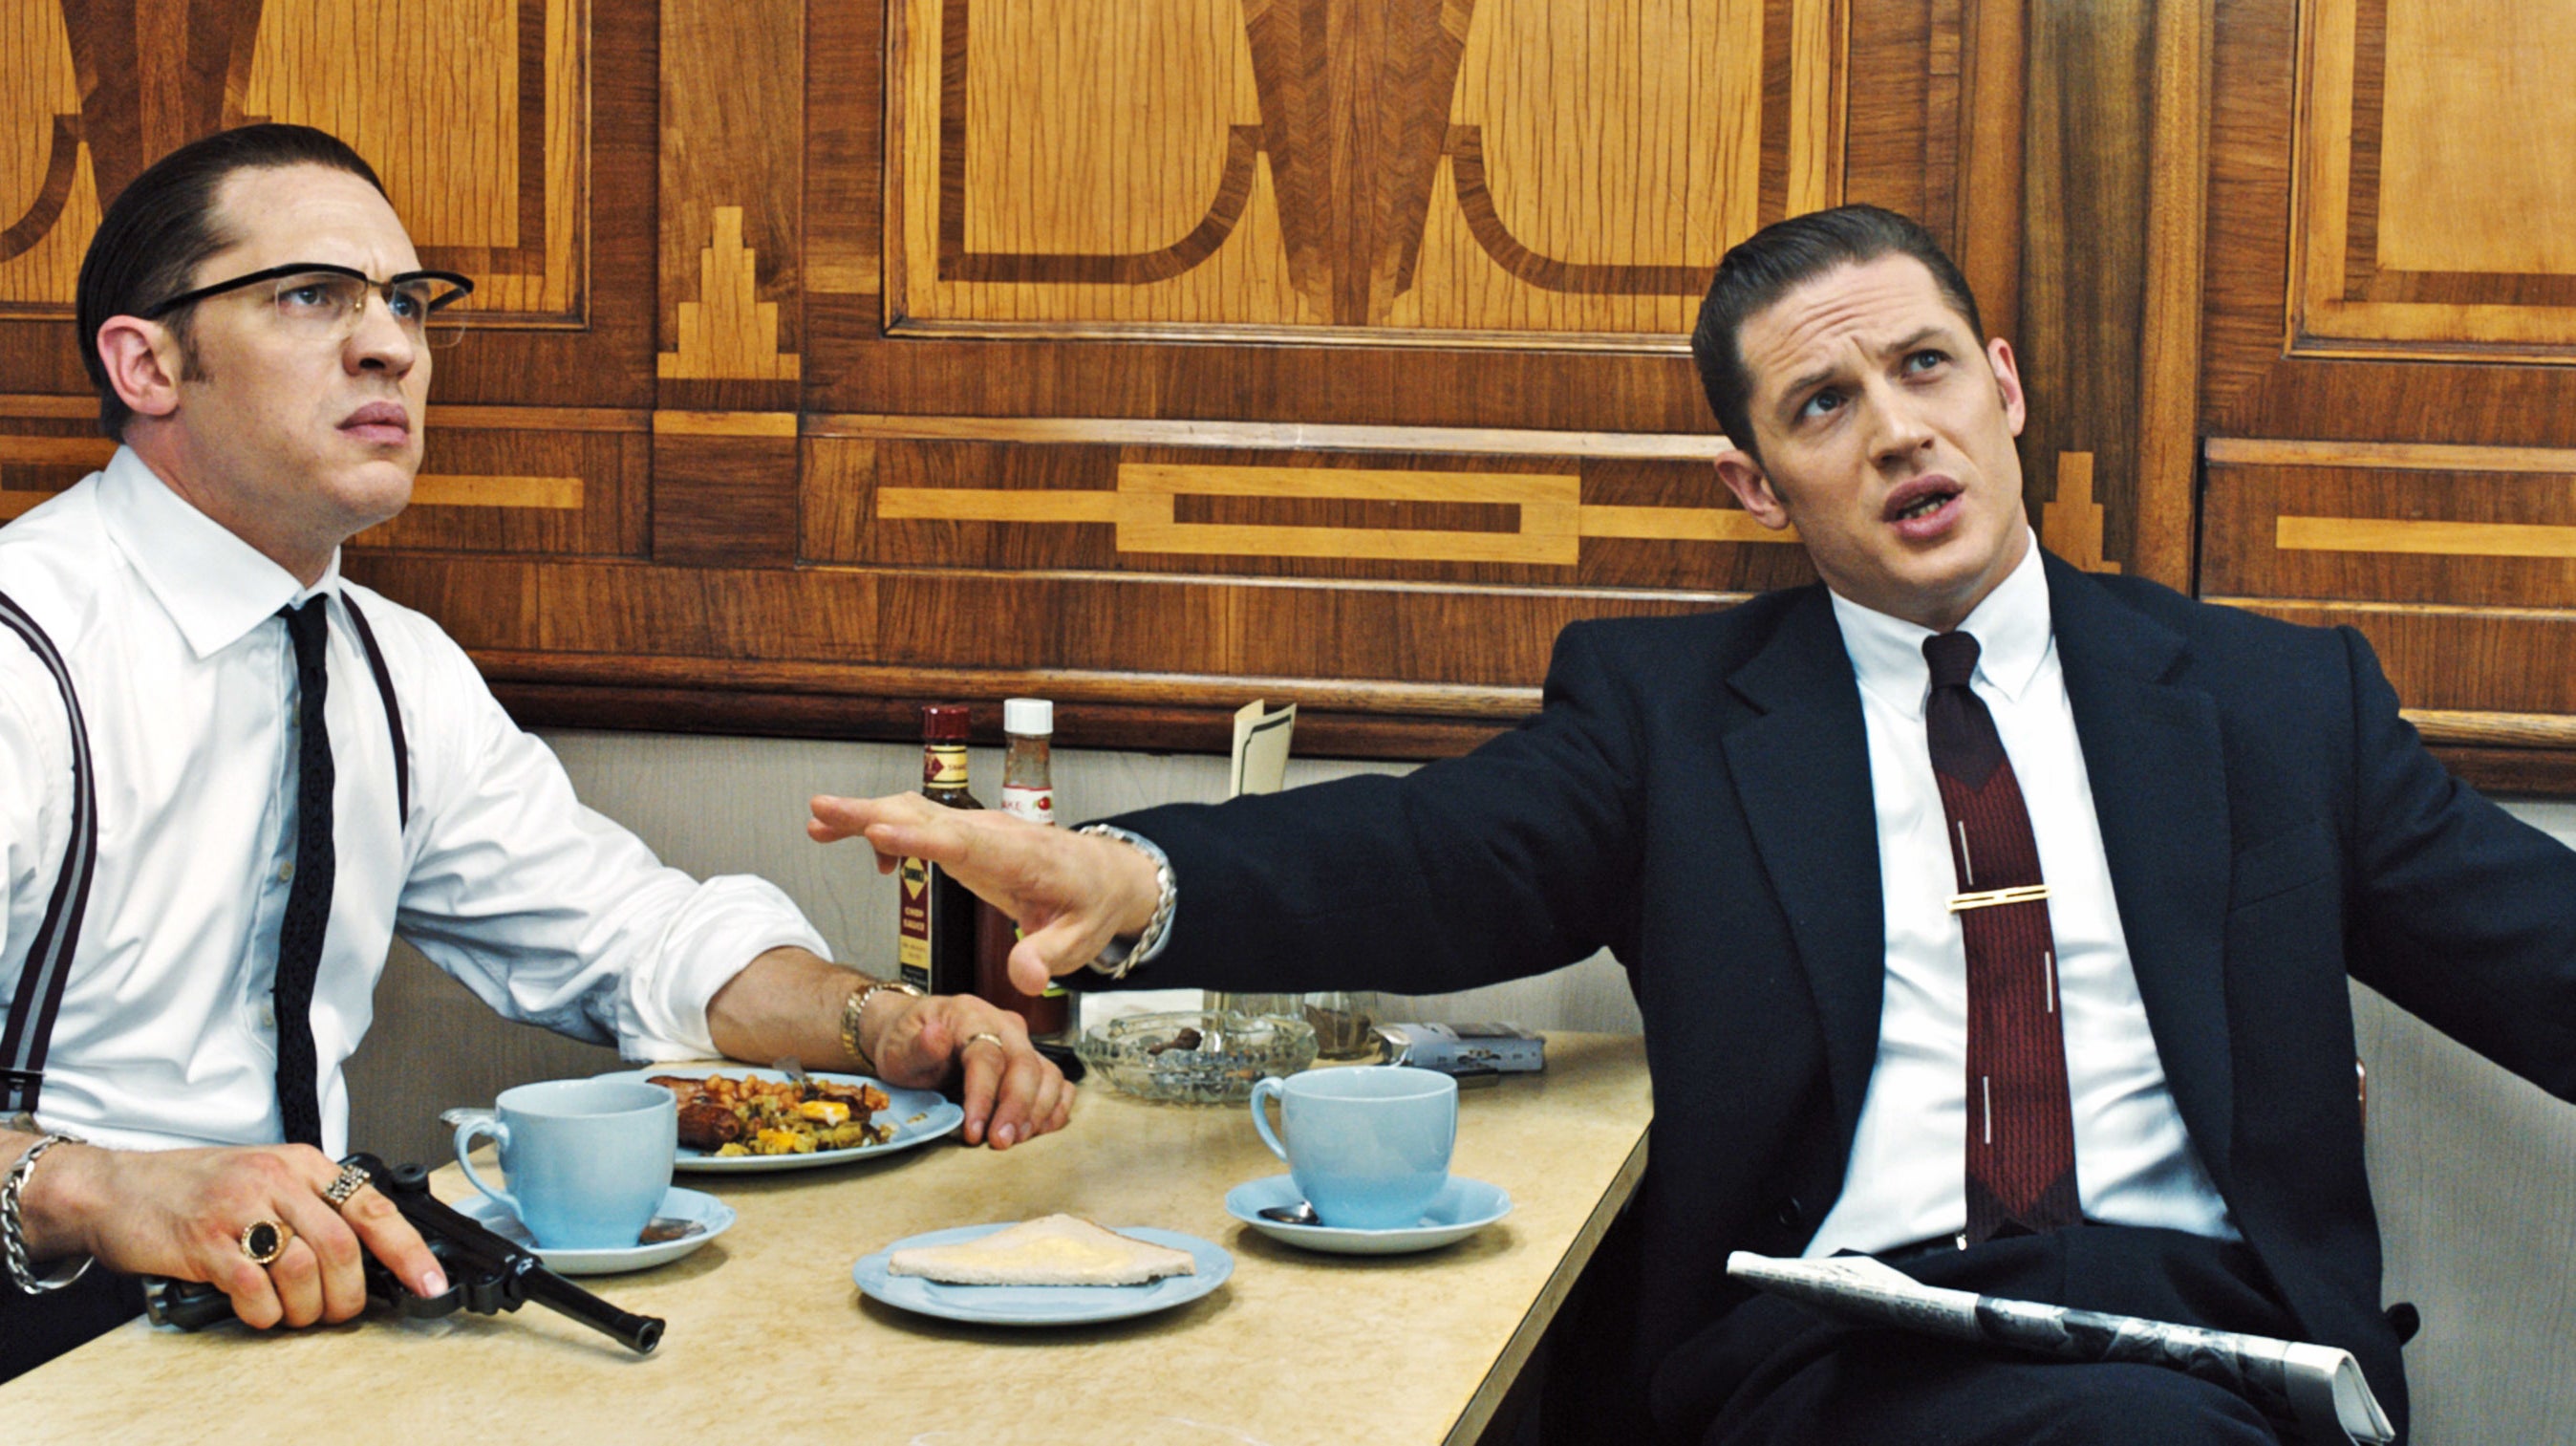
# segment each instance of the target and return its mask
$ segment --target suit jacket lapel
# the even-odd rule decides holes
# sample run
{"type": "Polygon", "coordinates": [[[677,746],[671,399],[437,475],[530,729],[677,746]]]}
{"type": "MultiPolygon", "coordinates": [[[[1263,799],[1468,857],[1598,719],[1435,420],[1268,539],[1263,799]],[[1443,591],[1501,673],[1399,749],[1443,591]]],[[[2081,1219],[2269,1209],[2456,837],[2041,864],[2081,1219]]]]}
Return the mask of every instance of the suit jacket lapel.
{"type": "Polygon", "coordinates": [[[1794,603],[1767,647],[1729,677],[1730,686],[1761,714],[1729,732],[1724,741],[1734,788],[1811,985],[1823,1027],[1830,1080],[1844,1153],[1848,1152],[1875,1057],[1884,978],[1883,901],[1866,735],[1857,686],[1826,591],[1817,586],[1794,603]]]}
{"type": "Polygon", "coordinates": [[[2225,1189],[2233,1118],[2231,1056],[2223,977],[2224,926],[2232,853],[2222,746],[2215,705],[2205,691],[2171,682],[2186,662],[2183,637],[2119,602],[2101,585],[2052,556],[2046,562],[2057,650],[2083,752],[2125,938],[2152,1032],[2178,1109],[2214,1180],[2225,1189]]]}

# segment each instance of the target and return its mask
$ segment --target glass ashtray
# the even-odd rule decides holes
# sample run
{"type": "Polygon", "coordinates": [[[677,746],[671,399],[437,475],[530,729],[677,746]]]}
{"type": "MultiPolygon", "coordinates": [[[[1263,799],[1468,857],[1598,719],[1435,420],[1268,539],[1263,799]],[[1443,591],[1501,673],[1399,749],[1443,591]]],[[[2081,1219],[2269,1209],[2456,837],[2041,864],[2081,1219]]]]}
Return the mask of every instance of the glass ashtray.
{"type": "Polygon", "coordinates": [[[1195,1010],[1141,1014],[1112,1020],[1084,1032],[1076,1051],[1086,1066],[1129,1094],[1154,1101],[1212,1104],[1242,1103],[1249,1099],[1252,1086],[1267,1075],[1289,1075],[1311,1066],[1317,1055],[1317,1034],[1306,1022],[1281,1016],[1195,1010]]]}

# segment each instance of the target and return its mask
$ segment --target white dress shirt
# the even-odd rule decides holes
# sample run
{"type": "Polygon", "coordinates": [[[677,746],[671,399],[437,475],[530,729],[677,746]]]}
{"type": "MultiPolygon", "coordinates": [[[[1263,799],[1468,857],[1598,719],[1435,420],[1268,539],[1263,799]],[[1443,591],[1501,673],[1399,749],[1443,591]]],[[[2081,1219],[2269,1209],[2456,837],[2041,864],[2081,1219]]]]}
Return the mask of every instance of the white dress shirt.
{"type": "MultiPolygon", "coordinates": [[[[2126,948],[2087,773],[2055,646],[2046,578],[2035,538],[2021,564],[1961,624],[1982,647],[1971,686],[1990,711],[2030,811],[2055,942],[2081,1204],[2086,1219],[2239,1239],[2174,1106],[2126,948]]],[[[1957,1233],[1965,1227],[1967,968],[1962,932],[1946,903],[1958,888],[1924,728],[1929,669],[1920,647],[1930,630],[1833,596],[1831,601],[1858,680],[1867,734],[1883,888],[1886,969],[1878,1045],[1842,1193],[1805,1252],[1876,1251],[1957,1233]]]]}
{"type": "MultiPolygon", "coordinates": [[[[782,892],[755,877],[697,880],[660,864],[635,836],[580,804],[552,752],[509,721],[461,649],[427,618],[339,577],[338,560],[311,590],[163,485],[133,452],[120,449],[107,467],[0,530],[0,589],[35,617],[68,661],[86,718],[98,794],[98,871],[52,1038],[38,1119],[114,1147],[149,1148],[280,1141],[271,990],[296,841],[295,659],[279,608],[331,593],[326,717],[335,765],[336,883],[312,1009],[325,1151],[345,1152],[349,1101],[340,1068],[365,1033],[391,936],[398,931],[499,1012],[654,1060],[713,1055],[706,1003],[752,957],[776,945],[826,946],[782,892]],[[411,767],[409,818],[400,820],[386,711],[347,613],[353,598],[374,628],[399,701],[411,767]]],[[[13,633],[0,634],[0,1016],[4,1018],[66,847],[70,793],[68,721],[55,683],[13,633]]]]}

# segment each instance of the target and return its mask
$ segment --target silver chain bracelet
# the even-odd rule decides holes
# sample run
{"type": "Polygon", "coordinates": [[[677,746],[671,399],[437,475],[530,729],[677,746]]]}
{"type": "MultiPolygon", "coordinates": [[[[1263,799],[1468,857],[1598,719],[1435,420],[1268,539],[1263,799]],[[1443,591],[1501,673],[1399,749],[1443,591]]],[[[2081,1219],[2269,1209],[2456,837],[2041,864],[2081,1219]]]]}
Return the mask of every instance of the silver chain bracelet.
{"type": "Polygon", "coordinates": [[[58,1143],[85,1143],[76,1137],[58,1132],[46,1134],[16,1160],[0,1183],[0,1254],[4,1254],[8,1277],[19,1291],[32,1295],[63,1289],[80,1279],[95,1262],[93,1257],[83,1256],[41,1279],[33,1273],[25,1239],[21,1212],[23,1188],[39,1157],[58,1143]]]}
{"type": "Polygon", "coordinates": [[[1146,925],[1133,944],[1122,949],[1113,939],[1089,965],[1092,970],[1114,979],[1123,979],[1135,966],[1147,962],[1160,952],[1177,912],[1177,880],[1167,854],[1149,840],[1127,830],[1109,824],[1095,823],[1081,826],[1075,832],[1117,839],[1143,852],[1155,866],[1158,889],[1157,904],[1146,925]]]}

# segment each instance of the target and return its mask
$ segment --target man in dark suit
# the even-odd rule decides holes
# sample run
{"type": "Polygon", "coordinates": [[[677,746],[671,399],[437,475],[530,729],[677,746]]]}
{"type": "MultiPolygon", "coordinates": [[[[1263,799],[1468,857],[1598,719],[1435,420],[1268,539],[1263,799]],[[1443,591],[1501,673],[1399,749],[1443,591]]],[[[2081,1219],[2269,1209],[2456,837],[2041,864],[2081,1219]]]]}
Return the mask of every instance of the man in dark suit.
{"type": "Polygon", "coordinates": [[[1554,968],[1606,945],[1627,965],[1644,1022],[1658,1105],[1650,1169],[1635,1210],[1630,1398],[1666,1438],[1714,1441],[2273,1441],[2271,1427],[2231,1393],[2172,1371],[2015,1361],[1949,1345],[1843,1328],[1727,1282],[1726,1252],[1875,1254],[1930,1282],[2341,1345],[2403,1427],[2400,1327],[2380,1310],[2380,1246],[2364,1173],[2347,974],[2562,1097],[2576,1092],[2576,856],[2458,784],[2423,750],[2358,634],[2291,627],[2044,558],[2029,532],[2015,447],[2024,401],[2009,345],[1985,341],[1967,287],[1927,234],[1888,212],[1849,207],[1772,226],[1722,261],[1693,345],[1731,451],[1720,478],[1760,522],[1796,527],[1824,582],[1697,618],[1577,624],[1560,638],[1539,716],[1465,758],[1216,807],[1164,807],[1119,820],[1110,836],[1054,835],[902,800],[816,800],[813,833],[941,859],[1021,921],[1023,987],[1110,954],[1139,980],[1233,988],[1449,990],[1554,968]]]}

